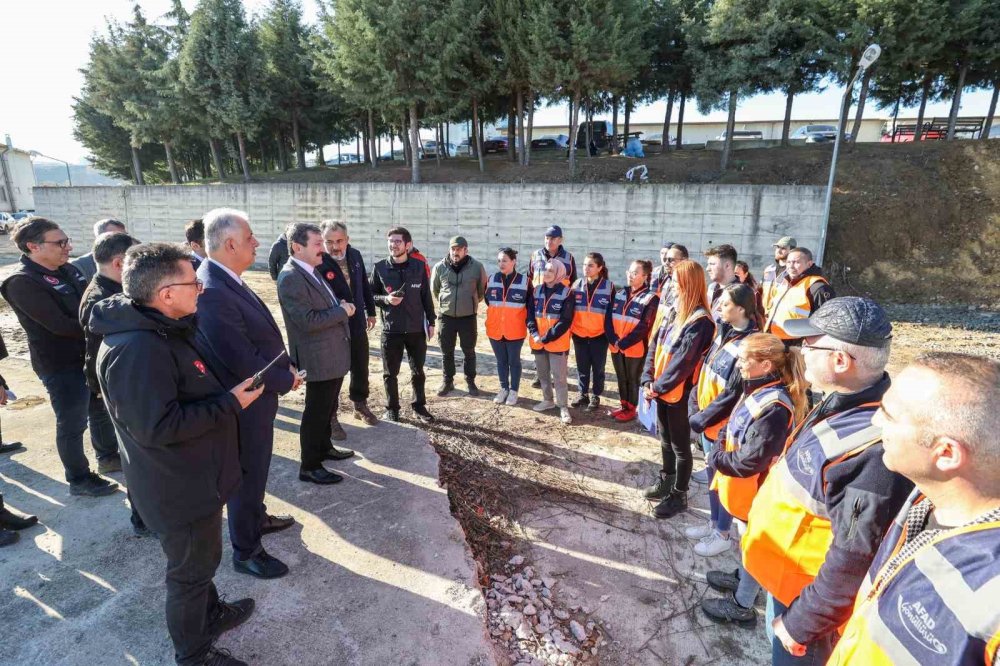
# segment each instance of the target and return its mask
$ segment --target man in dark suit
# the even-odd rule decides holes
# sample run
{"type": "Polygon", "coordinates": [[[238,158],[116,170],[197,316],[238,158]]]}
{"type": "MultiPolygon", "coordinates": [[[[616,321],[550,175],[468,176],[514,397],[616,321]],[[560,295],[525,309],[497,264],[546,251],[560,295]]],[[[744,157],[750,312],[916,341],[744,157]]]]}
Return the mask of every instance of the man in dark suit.
{"type": "MultiPolygon", "coordinates": [[[[253,264],[259,244],[249,226],[246,212],[229,209],[215,209],[203,217],[208,257],[200,266],[197,274],[205,286],[199,305],[199,326],[222,364],[221,372],[224,383],[232,384],[261,370],[286,350],[280,330],[267,307],[243,281],[241,275],[253,264]]],[[[233,564],[236,571],[262,578],[276,578],[286,574],[289,567],[265,551],[260,540],[263,534],[285,529],[294,524],[292,517],[268,515],[263,501],[273,447],[273,423],[278,409],[278,395],[299,387],[297,370],[286,357],[264,375],[265,391],[261,398],[239,415],[241,463],[244,471],[242,487],[229,500],[229,529],[233,550],[233,564]]]]}
{"type": "MultiPolygon", "coordinates": [[[[354,417],[370,425],[376,425],[379,421],[369,408],[367,402],[369,395],[369,342],[368,333],[375,326],[375,305],[362,254],[350,245],[347,227],[342,221],[326,220],[322,224],[325,253],[319,269],[338,297],[354,304],[357,309],[349,321],[351,336],[351,376],[348,395],[354,406],[354,417]]],[[[341,439],[342,429],[337,422],[332,424],[334,439],[341,439]]]]}
{"type": "Polygon", "coordinates": [[[350,369],[350,335],[348,320],[355,312],[355,306],[337,297],[317,269],[321,262],[324,251],[320,228],[314,224],[292,223],[285,232],[291,256],[279,275],[277,282],[278,296],[288,335],[291,358],[306,372],[306,394],[300,429],[301,463],[299,478],[303,481],[324,484],[338,483],[342,477],[325,469],[322,464],[324,459],[338,459],[330,450],[331,418],[336,406],[344,377],[350,369]]]}

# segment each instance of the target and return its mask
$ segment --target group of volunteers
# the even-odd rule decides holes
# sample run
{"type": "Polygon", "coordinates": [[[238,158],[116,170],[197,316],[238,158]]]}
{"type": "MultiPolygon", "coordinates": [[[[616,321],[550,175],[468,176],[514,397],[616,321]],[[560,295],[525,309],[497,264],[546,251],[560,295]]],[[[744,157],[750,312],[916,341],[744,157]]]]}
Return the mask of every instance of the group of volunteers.
{"type": "MultiPolygon", "coordinates": [[[[808,249],[781,237],[759,284],[731,244],[706,247],[704,268],[679,243],[663,243],[655,268],[650,260],[633,260],[617,286],[601,253],[588,252],[579,267],[554,224],[520,271],[515,248],[499,249],[494,272],[472,257],[465,237],[451,237],[447,255],[433,265],[414,248],[411,233],[401,225],[386,231],[387,255],[368,271],[342,220],[290,223],[272,247],[268,260],[286,330],[284,337],[269,308],[244,279],[259,246],[246,212],[220,207],[187,224],[184,244],[138,242],[116,219],[97,222],[93,251],[70,262],[72,242],[57,223],[38,216],[19,221],[11,235],[23,257],[0,289],[27,334],[30,357],[56,415],[56,446],[72,495],[108,496],[120,490],[106,475],[124,472],[134,534],[159,539],[166,561],[166,621],[178,665],[239,666],[246,663],[214,645],[219,636],[249,619],[256,602],[221,598],[212,580],[221,561],[223,506],[227,507],[233,570],[260,579],[280,579],[290,568],[265,550],[262,537],[294,526],[293,517],[270,514],[264,504],[279,396],[304,386],[298,480],[327,487],[345,479],[324,464],[353,457],[337,415],[345,377],[355,419],[373,428],[381,422],[369,407],[369,336],[379,315],[384,407],[381,421],[401,421],[398,373],[408,358],[414,418],[425,425],[435,420],[427,407],[425,365],[429,341],[437,337],[444,367],[438,397],[454,393],[458,346],[468,395],[479,396],[476,348],[480,302],[499,377],[495,404],[516,407],[521,393],[523,344],[528,341],[542,398],[532,407],[571,425],[575,408],[625,425],[641,417],[659,438],[662,462],[654,483],[641,491],[659,520],[701,515],[687,510],[692,481],[708,488],[709,517],[678,527],[704,558],[739,549],[739,568],[707,571],[711,593],[699,603],[708,618],[751,629],[763,589],[772,664],[997,664],[1000,626],[1000,401],[1000,362],[946,351],[920,355],[892,383],[887,372],[893,329],[886,312],[870,298],[837,297],[808,249]],[[617,380],[618,405],[600,415],[609,353],[617,380]],[[89,424],[98,472],[91,471],[82,443],[89,424]],[[569,357],[575,356],[577,396],[569,402],[569,357]],[[693,439],[705,454],[706,468],[694,473],[693,439]]],[[[0,547],[39,521],[5,509],[0,495],[0,547]]],[[[0,405],[13,397],[1,376],[0,405]]],[[[24,449],[0,443],[0,454],[24,449]]]]}

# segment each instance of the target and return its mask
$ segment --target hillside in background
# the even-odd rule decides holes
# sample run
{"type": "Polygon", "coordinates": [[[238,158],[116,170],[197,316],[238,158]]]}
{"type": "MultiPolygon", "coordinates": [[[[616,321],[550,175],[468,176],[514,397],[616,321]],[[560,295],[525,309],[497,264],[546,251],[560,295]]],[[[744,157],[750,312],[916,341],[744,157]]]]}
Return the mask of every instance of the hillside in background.
{"type": "MultiPolygon", "coordinates": [[[[79,165],[70,165],[70,173],[74,186],[116,186],[128,184],[120,179],[110,177],[95,169],[90,164],[81,164],[79,165]]],[[[38,186],[64,186],[68,184],[66,166],[62,164],[39,162],[35,161],[34,168],[36,181],[38,186]]]]}

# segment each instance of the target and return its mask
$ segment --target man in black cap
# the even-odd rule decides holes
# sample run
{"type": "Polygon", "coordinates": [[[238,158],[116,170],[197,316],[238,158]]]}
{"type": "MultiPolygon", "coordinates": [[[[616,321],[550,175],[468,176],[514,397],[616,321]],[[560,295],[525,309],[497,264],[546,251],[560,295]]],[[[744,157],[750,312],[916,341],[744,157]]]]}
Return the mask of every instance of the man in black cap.
{"type": "Polygon", "coordinates": [[[484,266],[469,254],[467,240],[460,235],[450,239],[448,256],[434,266],[431,278],[431,289],[438,306],[439,324],[439,339],[443,360],[443,380],[436,395],[444,396],[454,389],[456,337],[460,344],[464,359],[463,369],[469,395],[477,396],[481,393],[475,383],[476,371],[477,310],[486,293],[487,275],[484,266]]]}
{"type": "MultiPolygon", "coordinates": [[[[767,630],[772,639],[772,664],[827,662],[839,628],[850,616],[855,596],[889,526],[912,489],[912,483],[884,465],[881,429],[872,422],[890,382],[885,370],[890,351],[892,327],[885,312],[871,299],[845,297],[830,300],[808,318],[789,322],[790,332],[802,340],[806,379],[826,396],[808,415],[766,477],[753,502],[742,541],[743,569],[767,591],[767,630]]],[[[740,606],[732,595],[725,598],[705,600],[703,610],[715,620],[753,622],[754,609],[740,606]]],[[[708,583],[720,591],[733,592],[739,586],[739,572],[708,572],[708,583]]]]}

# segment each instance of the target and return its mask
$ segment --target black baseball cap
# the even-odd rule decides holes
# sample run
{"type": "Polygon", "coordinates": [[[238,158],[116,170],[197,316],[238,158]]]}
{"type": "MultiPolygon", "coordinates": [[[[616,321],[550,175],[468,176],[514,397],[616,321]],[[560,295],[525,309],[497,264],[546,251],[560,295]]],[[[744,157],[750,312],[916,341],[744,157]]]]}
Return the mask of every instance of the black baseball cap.
{"type": "Polygon", "coordinates": [[[867,298],[850,296],[834,298],[825,303],[806,319],[787,320],[781,327],[790,335],[797,338],[827,335],[843,342],[869,347],[886,347],[890,343],[892,336],[892,325],[886,312],[874,301],[867,298]]]}

